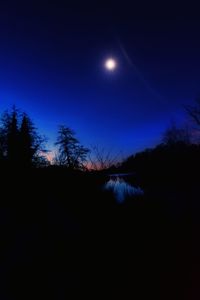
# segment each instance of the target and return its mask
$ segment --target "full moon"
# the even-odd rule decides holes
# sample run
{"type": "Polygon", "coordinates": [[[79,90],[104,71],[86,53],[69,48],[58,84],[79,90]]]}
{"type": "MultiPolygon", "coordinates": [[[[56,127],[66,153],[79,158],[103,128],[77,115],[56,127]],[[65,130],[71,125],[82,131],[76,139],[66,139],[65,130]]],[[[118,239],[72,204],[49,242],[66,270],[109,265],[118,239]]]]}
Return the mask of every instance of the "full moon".
{"type": "Polygon", "coordinates": [[[108,58],[105,62],[105,68],[110,71],[114,71],[116,69],[117,65],[117,64],[116,60],[112,59],[113,58],[108,58]]]}

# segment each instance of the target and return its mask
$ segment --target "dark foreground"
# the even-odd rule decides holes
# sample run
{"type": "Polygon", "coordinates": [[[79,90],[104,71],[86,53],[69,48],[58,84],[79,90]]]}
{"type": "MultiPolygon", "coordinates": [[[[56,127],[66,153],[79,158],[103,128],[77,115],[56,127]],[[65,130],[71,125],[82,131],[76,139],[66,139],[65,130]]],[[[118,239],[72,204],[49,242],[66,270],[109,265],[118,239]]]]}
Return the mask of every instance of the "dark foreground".
{"type": "Polygon", "coordinates": [[[101,174],[70,174],[63,170],[51,169],[47,170],[43,169],[20,173],[16,171],[5,172],[1,184],[0,225],[1,230],[0,267],[0,299],[68,299],[90,297],[94,299],[98,297],[114,299],[118,296],[123,299],[200,299],[200,256],[199,233],[200,226],[199,209],[200,192],[197,182],[185,180],[169,182],[170,180],[145,186],[145,196],[126,200],[124,204],[118,205],[111,194],[102,190],[102,186],[107,178],[101,174]]]}

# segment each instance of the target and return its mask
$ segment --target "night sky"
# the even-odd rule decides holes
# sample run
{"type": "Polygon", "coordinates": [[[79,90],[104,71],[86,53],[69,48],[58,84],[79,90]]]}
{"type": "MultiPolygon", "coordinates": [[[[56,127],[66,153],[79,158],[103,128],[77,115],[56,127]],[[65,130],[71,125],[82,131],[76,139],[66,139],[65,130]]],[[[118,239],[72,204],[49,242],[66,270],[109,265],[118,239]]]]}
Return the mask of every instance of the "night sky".
{"type": "Polygon", "coordinates": [[[58,124],[64,124],[74,129],[79,139],[85,146],[98,145],[117,151],[121,151],[126,155],[157,144],[163,132],[173,119],[180,123],[184,119],[183,104],[192,102],[200,93],[200,21],[191,9],[177,5],[166,7],[162,2],[162,7],[157,4],[153,5],[152,1],[135,4],[133,0],[128,3],[124,1],[114,1],[86,3],[85,1],[72,1],[73,5],[65,4],[69,1],[1,1],[0,8],[0,113],[14,104],[29,114],[41,132],[49,137],[49,148],[54,143],[58,124]],[[104,68],[104,62],[109,56],[117,60],[117,67],[115,71],[110,72],[104,68]]]}

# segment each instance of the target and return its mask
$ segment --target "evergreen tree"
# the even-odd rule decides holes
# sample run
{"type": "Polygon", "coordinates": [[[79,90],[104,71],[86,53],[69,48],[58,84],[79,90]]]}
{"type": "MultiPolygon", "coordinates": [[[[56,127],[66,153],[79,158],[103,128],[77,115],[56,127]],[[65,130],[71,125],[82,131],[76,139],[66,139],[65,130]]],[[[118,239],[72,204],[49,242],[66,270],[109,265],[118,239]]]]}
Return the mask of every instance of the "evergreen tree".
{"type": "Polygon", "coordinates": [[[14,107],[13,107],[11,112],[10,113],[7,111],[3,114],[1,122],[2,123],[1,130],[1,142],[4,156],[10,164],[14,165],[18,164],[19,160],[19,131],[18,124],[19,114],[18,110],[14,107]]]}
{"type": "Polygon", "coordinates": [[[43,148],[44,143],[45,139],[38,134],[36,129],[33,123],[26,113],[21,114],[14,106],[11,112],[6,111],[3,115],[1,119],[0,132],[0,158],[6,160],[9,164],[13,166],[30,167],[31,165],[35,165],[39,162],[41,162],[42,157],[42,153],[46,151],[43,148]]]}
{"type": "Polygon", "coordinates": [[[46,150],[44,150],[43,146],[45,139],[46,138],[43,138],[38,134],[36,129],[33,123],[27,114],[23,113],[23,115],[20,129],[19,133],[20,149],[20,159],[21,163],[24,167],[28,167],[35,164],[37,165],[38,162],[41,161],[42,155],[42,153],[46,152],[46,150]]]}
{"type": "Polygon", "coordinates": [[[32,143],[33,144],[32,132],[33,128],[32,123],[29,119],[26,114],[24,114],[22,119],[19,136],[20,140],[20,159],[23,166],[29,166],[31,165],[34,153],[33,147],[32,143]]]}

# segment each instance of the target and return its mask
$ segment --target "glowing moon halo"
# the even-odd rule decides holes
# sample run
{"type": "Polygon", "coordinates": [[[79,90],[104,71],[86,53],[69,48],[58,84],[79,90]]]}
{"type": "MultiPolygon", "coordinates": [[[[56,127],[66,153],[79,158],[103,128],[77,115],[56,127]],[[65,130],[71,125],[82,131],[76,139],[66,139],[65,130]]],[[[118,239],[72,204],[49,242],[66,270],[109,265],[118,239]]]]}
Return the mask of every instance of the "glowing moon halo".
{"type": "Polygon", "coordinates": [[[105,68],[109,71],[114,71],[116,69],[117,65],[116,59],[115,61],[113,58],[108,58],[105,62],[105,68]]]}

